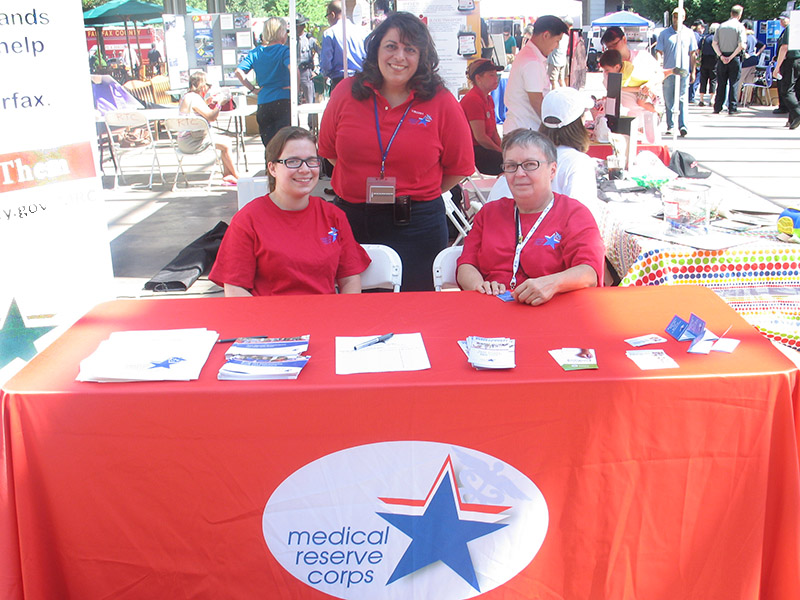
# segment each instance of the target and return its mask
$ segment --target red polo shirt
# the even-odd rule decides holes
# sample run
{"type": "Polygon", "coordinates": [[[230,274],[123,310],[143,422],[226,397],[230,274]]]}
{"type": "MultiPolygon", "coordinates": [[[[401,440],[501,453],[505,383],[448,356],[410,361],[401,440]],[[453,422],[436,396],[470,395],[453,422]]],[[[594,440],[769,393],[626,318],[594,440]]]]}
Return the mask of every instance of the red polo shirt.
{"type": "MultiPolygon", "coordinates": [[[[498,135],[495,117],[495,108],[493,100],[490,95],[483,93],[477,86],[473,86],[461,99],[460,104],[465,114],[468,121],[483,121],[486,134],[490,139],[494,139],[498,135]]],[[[481,145],[475,139],[473,134],[473,145],[477,146],[481,145]]]]}
{"type": "MultiPolygon", "coordinates": [[[[575,266],[587,264],[597,272],[598,286],[602,286],[605,251],[602,239],[595,221],[590,211],[577,200],[555,193],[555,201],[552,208],[522,251],[517,279],[518,284],[530,277],[535,278],[558,273],[575,266]]],[[[514,215],[515,202],[508,197],[486,204],[477,214],[473,226],[465,240],[463,252],[456,264],[472,264],[483,276],[485,281],[496,281],[508,286],[511,279],[516,243],[516,223],[514,215]]],[[[520,214],[523,236],[527,233],[542,213],[520,214]]]]}
{"type": "MultiPolygon", "coordinates": [[[[417,100],[413,90],[406,102],[394,108],[376,91],[377,109],[383,147],[387,147],[397,125],[411,102],[411,107],[389,150],[385,166],[385,174],[397,180],[397,195],[410,195],[412,200],[429,201],[441,195],[441,183],[445,175],[471,175],[474,171],[474,154],[472,148],[470,129],[463,111],[449,90],[442,89],[430,100],[417,100]]],[[[349,78],[337,85],[325,110],[320,128],[319,155],[337,160],[332,181],[333,188],[340,197],[349,202],[362,203],[366,201],[366,179],[380,176],[381,153],[376,128],[375,106],[372,97],[362,101],[354,99],[351,92],[353,79],[349,78]]]]}

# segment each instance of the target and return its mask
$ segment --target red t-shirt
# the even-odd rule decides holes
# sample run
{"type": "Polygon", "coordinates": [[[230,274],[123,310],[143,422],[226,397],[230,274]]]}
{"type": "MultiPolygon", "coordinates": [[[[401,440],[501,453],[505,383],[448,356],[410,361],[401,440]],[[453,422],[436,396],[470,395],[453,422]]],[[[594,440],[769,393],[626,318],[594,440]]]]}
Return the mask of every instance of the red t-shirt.
{"type": "MultiPolygon", "coordinates": [[[[450,92],[443,88],[432,99],[424,101],[416,100],[413,90],[406,102],[392,109],[379,92],[375,92],[383,148],[386,148],[409,103],[413,103],[389,150],[385,166],[385,175],[397,179],[396,195],[410,195],[412,200],[429,201],[440,196],[443,175],[470,175],[475,171],[470,129],[463,112],[450,92]]],[[[380,176],[381,153],[376,128],[375,105],[372,98],[361,101],[354,99],[351,92],[353,79],[347,78],[335,88],[323,115],[319,138],[319,154],[337,160],[332,181],[333,188],[340,197],[349,202],[362,203],[366,202],[366,179],[380,176]]]]}
{"type": "MultiPolygon", "coordinates": [[[[518,284],[530,277],[534,278],[557,273],[578,265],[589,265],[597,272],[598,286],[602,286],[605,251],[602,239],[594,218],[589,210],[577,200],[555,193],[554,205],[522,251],[517,279],[518,284]]],[[[511,279],[516,243],[515,203],[509,197],[486,204],[477,214],[472,227],[465,241],[463,252],[456,264],[470,264],[477,268],[486,281],[496,281],[508,286],[511,279]]],[[[524,238],[542,213],[520,214],[522,233],[524,238]]]]}
{"type": "MultiPolygon", "coordinates": [[[[495,115],[495,109],[493,100],[490,95],[483,93],[477,86],[473,86],[461,99],[460,104],[466,116],[468,122],[478,120],[484,122],[485,130],[486,135],[491,139],[495,139],[498,136],[495,115]]],[[[474,134],[472,137],[474,146],[480,145],[475,139],[474,134]]]]}
{"type": "Polygon", "coordinates": [[[371,262],[364,250],[355,240],[345,214],[340,209],[317,197],[311,196],[308,207],[299,211],[286,211],[277,206],[267,195],[253,200],[235,214],[224,237],[209,279],[221,286],[226,283],[242,287],[257,295],[302,294],[334,293],[336,280],[363,272],[371,262]]]}

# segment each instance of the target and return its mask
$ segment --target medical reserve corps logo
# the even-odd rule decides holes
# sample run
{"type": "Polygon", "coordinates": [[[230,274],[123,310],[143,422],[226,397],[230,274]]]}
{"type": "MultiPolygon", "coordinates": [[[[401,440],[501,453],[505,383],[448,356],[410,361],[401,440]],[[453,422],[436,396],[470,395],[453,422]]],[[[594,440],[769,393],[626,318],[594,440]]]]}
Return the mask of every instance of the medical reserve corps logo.
{"type": "Polygon", "coordinates": [[[549,519],[545,499],[532,481],[505,462],[472,449],[434,442],[398,441],[349,448],[326,456],[300,468],[279,485],[266,504],[262,522],[264,538],[271,553],[294,577],[323,592],[347,600],[398,600],[414,597],[413,591],[425,589],[425,596],[439,600],[460,600],[473,597],[506,583],[532,561],[544,539],[549,519]]]}

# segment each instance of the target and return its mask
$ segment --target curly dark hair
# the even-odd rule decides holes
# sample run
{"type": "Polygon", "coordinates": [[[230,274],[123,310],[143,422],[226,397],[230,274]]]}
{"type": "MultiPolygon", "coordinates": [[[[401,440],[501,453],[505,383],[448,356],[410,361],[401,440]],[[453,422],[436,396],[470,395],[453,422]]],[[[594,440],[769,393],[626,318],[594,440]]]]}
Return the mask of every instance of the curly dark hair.
{"type": "Polygon", "coordinates": [[[383,83],[383,77],[378,66],[378,53],[382,40],[391,28],[398,29],[402,42],[416,47],[419,51],[419,64],[416,72],[408,82],[408,87],[416,91],[416,97],[421,100],[429,100],[445,85],[438,73],[439,58],[427,27],[419,18],[408,12],[401,11],[390,15],[366,38],[367,54],[362,66],[363,70],[355,75],[352,90],[353,97],[360,101],[370,98],[374,92],[364,84],[368,83],[375,89],[379,89],[383,83]]]}

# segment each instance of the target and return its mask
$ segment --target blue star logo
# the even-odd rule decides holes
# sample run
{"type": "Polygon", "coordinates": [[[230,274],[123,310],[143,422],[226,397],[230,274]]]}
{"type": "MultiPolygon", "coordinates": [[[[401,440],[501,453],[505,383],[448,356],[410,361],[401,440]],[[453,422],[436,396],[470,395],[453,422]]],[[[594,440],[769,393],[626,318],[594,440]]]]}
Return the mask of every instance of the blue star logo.
{"type": "Polygon", "coordinates": [[[151,361],[152,365],[149,369],[158,368],[164,368],[168,369],[174,364],[185,361],[186,359],[178,357],[173,357],[160,362],[155,361],[151,361]]]}
{"type": "MultiPolygon", "coordinates": [[[[467,520],[460,517],[460,509],[470,508],[484,512],[500,513],[510,507],[463,505],[454,486],[452,464],[449,457],[433,488],[428,503],[422,515],[414,515],[387,513],[376,513],[411,538],[411,542],[388,580],[387,585],[440,560],[480,593],[477,577],[467,543],[494,532],[506,526],[506,524],[467,520]]],[[[419,501],[410,500],[406,501],[382,499],[386,502],[393,504],[419,505],[419,501]]]]}
{"type": "Polygon", "coordinates": [[[561,234],[557,232],[549,236],[545,236],[546,240],[544,243],[545,246],[549,246],[555,249],[556,244],[560,243],[561,239],[561,234]]]}
{"type": "Polygon", "coordinates": [[[16,300],[12,300],[9,310],[4,323],[0,329],[0,368],[8,364],[17,357],[27,361],[34,357],[38,352],[34,343],[43,335],[54,328],[53,326],[26,327],[25,323],[18,306],[16,300]]]}

